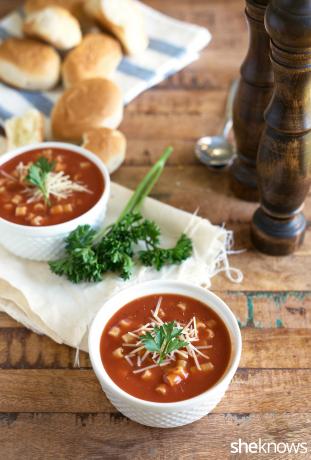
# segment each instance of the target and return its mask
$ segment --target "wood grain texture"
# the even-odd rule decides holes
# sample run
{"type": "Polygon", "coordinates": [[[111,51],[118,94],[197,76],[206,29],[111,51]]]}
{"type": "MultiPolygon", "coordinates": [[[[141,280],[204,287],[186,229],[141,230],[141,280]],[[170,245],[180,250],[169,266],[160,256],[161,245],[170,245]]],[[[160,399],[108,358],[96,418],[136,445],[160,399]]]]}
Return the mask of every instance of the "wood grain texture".
{"type": "MultiPolygon", "coordinates": [[[[24,414],[3,414],[0,418],[0,439],[2,452],[10,452],[12,458],[27,460],[78,460],[126,460],[130,458],[137,460],[182,460],[231,459],[238,458],[243,460],[250,459],[249,455],[230,455],[230,443],[242,439],[258,441],[259,437],[269,442],[283,440],[296,443],[298,439],[307,439],[310,430],[311,414],[295,413],[288,414],[211,414],[201,421],[185,427],[167,430],[153,429],[141,426],[130,421],[119,414],[24,414]],[[221,426],[221,435],[218,431],[221,426]]],[[[285,453],[279,460],[293,460],[293,458],[306,458],[306,456],[294,456],[285,453]]],[[[277,456],[257,455],[261,459],[271,460],[277,456]]]]}
{"type": "Polygon", "coordinates": [[[265,29],[264,22],[266,7],[269,1],[246,0],[246,8],[245,13],[249,28],[249,49],[241,68],[241,77],[237,94],[234,104],[233,117],[233,128],[236,140],[237,156],[231,168],[232,176],[232,189],[236,196],[248,201],[258,201],[258,194],[256,168],[257,151],[264,125],[264,111],[270,101],[273,90],[273,76],[270,58],[270,41],[265,29]]]}
{"type": "MultiPolygon", "coordinates": [[[[116,412],[106,398],[92,370],[82,370],[76,369],[56,370],[34,369],[29,370],[17,369],[1,370],[0,389],[0,412],[77,412],[81,413],[116,412]]],[[[311,384],[311,369],[239,369],[230,386],[224,398],[213,412],[218,413],[265,413],[271,411],[275,413],[281,413],[293,410],[296,412],[307,413],[311,412],[310,388],[311,384]]]]}
{"type": "MultiPolygon", "coordinates": [[[[241,367],[250,368],[279,368],[311,368],[311,353],[305,353],[306,349],[311,351],[311,293],[307,292],[225,292],[216,291],[230,306],[238,319],[241,326],[244,347],[241,362],[241,367]]],[[[73,368],[76,354],[74,350],[56,343],[44,336],[40,336],[25,329],[3,313],[0,317],[0,369],[62,369],[73,368]]],[[[91,368],[87,353],[80,352],[80,366],[85,370],[91,368]]]]}
{"type": "MultiPolygon", "coordinates": [[[[273,258],[257,253],[251,246],[248,227],[256,205],[240,201],[230,192],[229,173],[210,172],[195,159],[193,149],[196,137],[215,132],[220,128],[228,85],[237,76],[248,43],[243,0],[147,0],[148,4],[177,18],[207,26],[213,35],[213,40],[200,59],[182,71],[141,95],[126,108],[122,129],[126,133],[129,145],[126,162],[112,179],[133,188],[166,145],[173,144],[175,152],[154,192],[156,198],[191,212],[199,206],[199,214],[218,224],[224,223],[234,231],[236,249],[246,249],[246,252],[230,257],[231,263],[245,272],[242,285],[234,285],[222,274],[213,280],[212,287],[230,306],[240,322],[243,338],[243,352],[240,367],[225,398],[212,414],[193,425],[172,430],[153,429],[137,425],[121,415],[108,403],[91,369],[88,355],[80,353],[80,369],[74,369],[75,350],[28,331],[4,314],[0,312],[0,428],[1,458],[16,459],[150,460],[231,459],[230,443],[240,438],[247,441],[265,440],[302,442],[311,438],[311,405],[310,400],[311,370],[311,230],[307,231],[306,242],[295,255],[284,258],[273,258]]],[[[17,0],[0,0],[0,15],[22,4],[17,0]]],[[[311,222],[311,197],[309,193],[305,208],[306,219],[311,222]]],[[[282,459],[292,460],[292,454],[283,454],[282,459]]],[[[250,457],[240,454],[242,460],[250,457]]],[[[264,455],[258,458],[272,458],[264,455]]]]}
{"type": "Polygon", "coordinates": [[[311,186],[310,149],[311,137],[310,97],[311,87],[311,59],[310,55],[311,39],[311,3],[307,0],[302,0],[298,3],[294,0],[289,0],[285,4],[281,1],[272,1],[267,8],[266,25],[271,41],[271,58],[275,82],[273,96],[265,114],[265,125],[258,150],[257,161],[258,186],[260,194],[260,207],[255,212],[252,222],[252,239],[255,246],[263,252],[272,255],[285,255],[293,253],[303,242],[306,229],[306,221],[302,212],[303,204],[311,186]]]}
{"type": "MultiPolygon", "coordinates": [[[[269,368],[276,369],[289,368],[293,369],[298,368],[311,368],[311,336],[310,329],[287,329],[283,327],[278,329],[267,329],[261,328],[257,329],[247,328],[243,329],[242,334],[244,349],[241,360],[240,366],[250,368],[269,368]],[[309,353],[304,352],[309,349],[309,353]]],[[[11,328],[7,330],[1,329],[0,342],[0,369],[73,369],[75,362],[75,351],[67,347],[57,344],[47,337],[37,335],[23,328],[11,328]]],[[[87,353],[80,352],[79,362],[82,369],[89,369],[91,366],[87,353]]]]}

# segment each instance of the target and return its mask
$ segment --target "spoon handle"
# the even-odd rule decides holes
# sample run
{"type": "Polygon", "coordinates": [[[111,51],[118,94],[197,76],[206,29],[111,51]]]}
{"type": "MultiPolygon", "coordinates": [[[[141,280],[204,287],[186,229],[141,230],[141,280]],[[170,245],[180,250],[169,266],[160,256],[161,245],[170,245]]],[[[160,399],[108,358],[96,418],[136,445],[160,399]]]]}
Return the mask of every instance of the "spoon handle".
{"type": "Polygon", "coordinates": [[[227,138],[231,130],[233,123],[233,106],[235,97],[237,92],[239,80],[233,80],[230,86],[225,110],[225,118],[222,130],[221,131],[221,135],[222,135],[226,138],[227,138]]]}

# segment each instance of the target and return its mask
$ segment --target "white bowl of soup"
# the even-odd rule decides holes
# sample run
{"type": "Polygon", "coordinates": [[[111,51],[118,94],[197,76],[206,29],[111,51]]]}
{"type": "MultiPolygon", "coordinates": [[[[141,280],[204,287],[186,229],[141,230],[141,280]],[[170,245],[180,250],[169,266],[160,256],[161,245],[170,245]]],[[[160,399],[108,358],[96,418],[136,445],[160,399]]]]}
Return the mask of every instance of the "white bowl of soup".
{"type": "Polygon", "coordinates": [[[135,422],[154,427],[169,428],[189,424],[205,416],[217,405],[224,395],[237,369],[240,360],[242,344],[240,330],[236,319],[227,305],[213,293],[200,287],[179,282],[158,280],[136,285],[121,291],[105,303],[93,321],[89,335],[89,352],[93,368],[105,394],[114,406],[123,414],[135,422]]]}
{"type": "MultiPolygon", "coordinates": [[[[102,225],[106,212],[107,205],[110,194],[110,181],[109,174],[103,162],[90,152],[80,147],[71,144],[55,142],[46,142],[17,149],[0,157],[0,244],[15,255],[32,260],[43,261],[54,260],[62,256],[65,246],[65,239],[71,231],[75,230],[77,226],[88,224],[96,228],[102,225]],[[49,195],[46,199],[39,188],[29,181],[29,172],[32,165],[38,166],[38,161],[48,165],[51,170],[48,179],[49,195]]],[[[31,169],[33,175],[31,180],[36,180],[36,170],[31,169]]]]}

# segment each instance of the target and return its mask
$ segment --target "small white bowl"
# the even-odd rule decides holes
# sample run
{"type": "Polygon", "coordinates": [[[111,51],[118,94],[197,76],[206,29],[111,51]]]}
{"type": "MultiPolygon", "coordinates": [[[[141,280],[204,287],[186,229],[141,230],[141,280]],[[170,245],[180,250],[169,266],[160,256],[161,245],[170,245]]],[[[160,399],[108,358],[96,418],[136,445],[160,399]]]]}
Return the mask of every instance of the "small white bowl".
{"type": "Polygon", "coordinates": [[[0,242],[7,250],[16,255],[27,259],[39,261],[45,261],[54,260],[60,258],[63,254],[65,245],[64,240],[68,234],[72,231],[79,225],[89,224],[95,228],[99,227],[103,223],[110,194],[110,179],[108,171],[106,167],[102,161],[92,153],[81,147],[67,143],[53,142],[46,142],[35,144],[16,149],[0,157],[0,166],[16,156],[29,151],[42,148],[44,149],[55,148],[68,150],[74,153],[78,153],[90,160],[98,167],[104,178],[105,189],[101,197],[95,205],[84,214],[66,222],[56,225],[37,227],[20,225],[1,218],[0,219],[0,242]]]}
{"type": "Polygon", "coordinates": [[[114,406],[123,414],[134,421],[148,426],[164,428],[170,428],[189,424],[205,416],[217,405],[224,395],[237,369],[240,360],[242,345],[240,330],[236,319],[230,309],[221,299],[211,292],[199,287],[185,283],[159,280],[135,285],[121,291],[106,302],[95,317],[89,332],[89,352],[92,366],[105,394],[114,406]],[[101,360],[100,349],[100,340],[106,324],[113,315],[126,304],[138,298],[157,294],[178,294],[194,298],[204,303],[217,313],[224,322],[230,334],[232,349],[230,361],[224,374],[214,386],[205,392],[195,397],[183,401],[171,403],[161,403],[146,401],[135,397],[127,393],[115,384],[106,372],[101,360]]]}

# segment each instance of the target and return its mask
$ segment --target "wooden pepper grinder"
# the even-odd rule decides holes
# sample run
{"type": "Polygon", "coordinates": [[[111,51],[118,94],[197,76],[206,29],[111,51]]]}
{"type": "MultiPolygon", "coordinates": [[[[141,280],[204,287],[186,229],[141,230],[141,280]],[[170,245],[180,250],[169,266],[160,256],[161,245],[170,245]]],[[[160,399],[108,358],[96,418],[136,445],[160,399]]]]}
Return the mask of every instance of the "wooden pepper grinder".
{"type": "Polygon", "coordinates": [[[275,92],[265,115],[266,127],[263,133],[258,153],[257,167],[261,206],[254,214],[252,224],[252,239],[256,247],[263,252],[274,255],[283,255],[291,253],[302,243],[306,226],[305,218],[302,213],[303,204],[311,183],[311,0],[272,0],[266,12],[266,26],[271,39],[271,56],[275,78],[275,92]]]}
{"type": "Polygon", "coordinates": [[[237,148],[237,157],[231,169],[231,188],[237,197],[250,201],[258,201],[256,166],[257,151],[264,125],[264,111],[271,99],[273,88],[273,75],[269,52],[269,38],[264,26],[264,16],[269,0],[246,0],[246,16],[249,27],[250,41],[248,53],[241,68],[241,78],[238,91],[234,105],[233,125],[237,148]]]}

